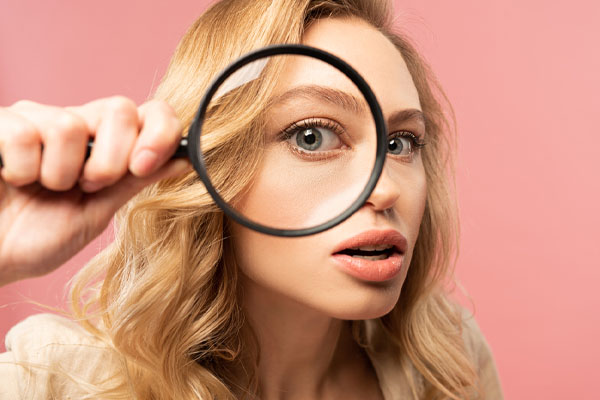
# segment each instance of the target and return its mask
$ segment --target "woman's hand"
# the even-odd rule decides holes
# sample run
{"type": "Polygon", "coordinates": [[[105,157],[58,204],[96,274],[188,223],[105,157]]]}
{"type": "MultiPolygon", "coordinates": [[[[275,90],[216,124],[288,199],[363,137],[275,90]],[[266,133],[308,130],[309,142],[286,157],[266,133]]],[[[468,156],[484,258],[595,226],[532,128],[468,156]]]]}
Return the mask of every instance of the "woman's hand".
{"type": "Polygon", "coordinates": [[[105,229],[115,212],[128,200],[145,186],[158,180],[185,172],[191,168],[186,160],[169,161],[181,138],[182,126],[171,107],[164,102],[153,100],[138,107],[131,100],[121,97],[112,97],[91,102],[82,106],[62,108],[21,101],[7,108],[0,108],[0,153],[4,165],[0,175],[0,285],[21,279],[46,274],[62,265],[105,229]],[[94,145],[89,158],[85,160],[88,138],[94,138],[94,145]]]}

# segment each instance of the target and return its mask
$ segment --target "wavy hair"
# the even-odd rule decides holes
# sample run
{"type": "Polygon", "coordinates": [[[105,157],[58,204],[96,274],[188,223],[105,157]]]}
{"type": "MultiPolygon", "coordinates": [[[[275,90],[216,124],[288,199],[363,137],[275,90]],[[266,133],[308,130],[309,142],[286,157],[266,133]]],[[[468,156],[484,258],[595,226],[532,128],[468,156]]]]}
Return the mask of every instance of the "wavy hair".
{"type": "MultiPolygon", "coordinates": [[[[146,188],[120,210],[115,218],[116,230],[114,242],[86,265],[75,277],[70,293],[74,317],[116,351],[124,362],[110,385],[97,388],[93,393],[104,398],[183,399],[234,399],[258,394],[258,383],[254,372],[259,354],[252,332],[246,331],[239,299],[238,268],[233,259],[226,218],[215,204],[194,172],[162,181],[146,188]],[[243,383],[234,379],[241,370],[247,378],[243,383]]],[[[212,5],[189,29],[180,42],[154,97],[170,103],[186,127],[190,125],[202,95],[215,75],[234,59],[254,49],[275,43],[299,43],[306,28],[318,18],[359,18],[369,23],[391,40],[405,60],[418,92],[426,123],[428,145],[422,150],[427,186],[426,206],[410,267],[398,303],[390,313],[376,320],[375,327],[390,345],[406,373],[415,399],[468,398],[477,384],[477,375],[462,340],[460,311],[446,297],[442,284],[452,278],[457,256],[459,230],[455,197],[453,156],[456,140],[452,107],[428,65],[408,39],[393,26],[391,3],[383,0],[222,0],[212,5]]],[[[236,144],[241,136],[248,146],[248,128],[257,123],[267,92],[258,95],[237,97],[227,131],[216,126],[206,138],[209,148],[208,165],[215,184],[223,189],[227,198],[234,199],[248,181],[230,171],[255,170],[260,155],[236,144]]],[[[353,333],[358,343],[367,348],[372,345],[366,332],[367,321],[353,321],[353,333]]]]}

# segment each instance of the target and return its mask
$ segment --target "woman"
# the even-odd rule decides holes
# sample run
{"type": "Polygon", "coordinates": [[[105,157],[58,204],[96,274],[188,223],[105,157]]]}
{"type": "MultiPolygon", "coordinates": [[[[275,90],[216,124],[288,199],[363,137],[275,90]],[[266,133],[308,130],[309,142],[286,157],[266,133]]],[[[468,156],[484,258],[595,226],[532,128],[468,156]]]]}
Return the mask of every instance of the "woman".
{"type": "MultiPolygon", "coordinates": [[[[43,274],[61,265],[102,231],[119,207],[116,241],[78,273],[71,289],[75,322],[47,314],[32,317],[18,325],[7,336],[7,352],[0,357],[0,398],[131,398],[182,399],[215,398],[308,399],[349,398],[369,399],[502,398],[501,390],[491,353],[475,322],[445,296],[442,286],[451,271],[457,226],[452,197],[452,160],[450,130],[438,99],[445,98],[426,65],[406,39],[392,33],[388,2],[368,0],[284,0],[278,1],[226,0],[216,3],[199,18],[182,39],[154,99],[138,107],[125,98],[101,99],[78,107],[58,108],[23,101],[0,111],[0,152],[4,160],[0,236],[0,283],[43,274]],[[385,118],[408,109],[416,118],[388,124],[406,151],[389,158],[380,180],[366,203],[349,219],[328,231],[302,238],[280,238],[260,234],[226,219],[214,204],[194,172],[182,161],[168,161],[212,77],[232,60],[256,48],[271,44],[299,42],[326,50],[344,59],[364,76],[378,98],[385,118]],[[338,268],[332,260],[340,241],[368,232],[371,247],[404,243],[402,267],[373,279],[338,268]],[[96,137],[91,157],[85,162],[85,146],[90,135],[96,137]]],[[[251,120],[240,120],[238,130],[217,138],[216,159],[209,168],[228,170],[243,157],[254,157],[248,145],[251,120]]],[[[264,199],[225,176],[221,184],[249,210],[266,213],[264,199]]],[[[300,69],[281,82],[291,88],[323,71],[300,69]]],[[[253,188],[273,178],[273,168],[261,168],[253,188]]],[[[262,98],[246,98],[248,105],[261,104],[262,98]]]]}

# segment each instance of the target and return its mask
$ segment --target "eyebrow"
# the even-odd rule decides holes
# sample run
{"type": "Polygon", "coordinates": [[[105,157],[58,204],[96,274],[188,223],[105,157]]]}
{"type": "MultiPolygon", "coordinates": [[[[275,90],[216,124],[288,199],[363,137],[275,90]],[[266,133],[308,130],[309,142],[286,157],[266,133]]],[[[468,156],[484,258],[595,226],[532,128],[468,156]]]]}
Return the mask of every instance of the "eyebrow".
{"type": "MultiPolygon", "coordinates": [[[[295,98],[302,97],[309,99],[318,99],[339,106],[351,113],[364,115],[369,112],[369,108],[365,99],[359,98],[347,92],[334,88],[316,85],[305,85],[295,87],[283,93],[276,96],[269,102],[269,106],[273,106],[279,103],[284,103],[295,98]]],[[[417,109],[412,108],[397,111],[391,114],[388,119],[388,125],[393,125],[400,124],[412,121],[425,125],[425,118],[423,112],[417,109]]]]}

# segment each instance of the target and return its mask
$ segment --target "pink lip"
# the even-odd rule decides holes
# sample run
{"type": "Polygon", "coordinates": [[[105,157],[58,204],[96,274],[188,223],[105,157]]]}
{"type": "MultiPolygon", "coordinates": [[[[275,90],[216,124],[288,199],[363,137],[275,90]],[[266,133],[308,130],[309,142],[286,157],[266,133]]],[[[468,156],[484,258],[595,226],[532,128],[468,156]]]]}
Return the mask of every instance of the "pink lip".
{"type": "Polygon", "coordinates": [[[337,265],[345,272],[359,279],[367,281],[378,282],[385,281],[393,278],[400,273],[405,253],[407,249],[407,241],[402,234],[394,230],[369,230],[342,242],[335,248],[333,258],[337,265]],[[344,254],[335,254],[348,248],[358,247],[370,245],[380,245],[382,244],[394,246],[395,252],[386,259],[373,261],[354,257],[344,254]]]}

